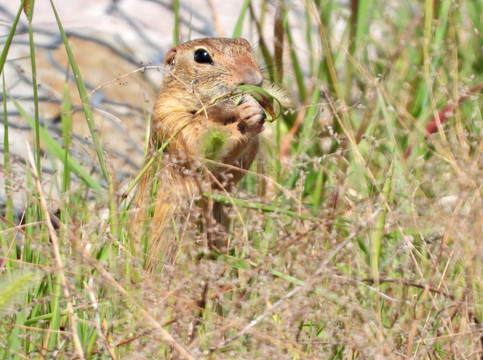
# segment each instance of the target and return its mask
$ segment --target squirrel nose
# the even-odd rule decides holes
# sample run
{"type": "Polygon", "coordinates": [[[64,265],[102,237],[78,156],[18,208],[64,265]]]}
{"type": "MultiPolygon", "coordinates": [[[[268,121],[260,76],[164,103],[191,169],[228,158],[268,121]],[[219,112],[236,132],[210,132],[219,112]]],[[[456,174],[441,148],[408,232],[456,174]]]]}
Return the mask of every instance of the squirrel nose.
{"type": "Polygon", "coordinates": [[[258,69],[248,68],[241,74],[243,74],[240,85],[252,85],[261,86],[262,82],[263,82],[263,78],[259,70],[258,69]]]}

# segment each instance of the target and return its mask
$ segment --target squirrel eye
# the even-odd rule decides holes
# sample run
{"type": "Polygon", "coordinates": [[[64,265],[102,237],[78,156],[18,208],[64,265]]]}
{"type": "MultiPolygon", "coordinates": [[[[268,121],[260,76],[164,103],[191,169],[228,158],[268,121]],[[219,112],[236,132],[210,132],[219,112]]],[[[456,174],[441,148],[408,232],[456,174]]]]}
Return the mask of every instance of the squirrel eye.
{"type": "Polygon", "coordinates": [[[210,55],[207,50],[203,49],[197,49],[194,54],[194,60],[198,63],[211,64],[214,62],[213,61],[210,55]]]}

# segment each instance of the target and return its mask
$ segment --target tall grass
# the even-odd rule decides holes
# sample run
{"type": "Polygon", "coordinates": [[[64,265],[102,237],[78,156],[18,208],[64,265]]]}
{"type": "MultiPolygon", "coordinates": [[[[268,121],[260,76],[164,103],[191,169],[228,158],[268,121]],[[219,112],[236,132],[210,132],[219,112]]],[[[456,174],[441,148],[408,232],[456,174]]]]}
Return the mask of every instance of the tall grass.
{"type": "MultiPolygon", "coordinates": [[[[276,16],[275,41],[260,33],[258,55],[265,60],[267,75],[275,81],[280,76],[298,104],[268,127],[261,158],[245,177],[235,195],[213,194],[213,199],[236,208],[241,216],[230,231],[231,246],[227,254],[203,254],[202,233],[196,238],[180,238],[183,244],[179,263],[160,274],[145,273],[128,229],[129,202],[119,205],[120,195],[114,173],[109,168],[101,140],[97,135],[89,97],[60,18],[55,14],[79,93],[70,93],[67,83],[62,97],[62,145],[54,140],[48,130],[39,125],[37,111],[33,117],[13,98],[11,102],[34,130],[33,161],[26,162],[28,200],[20,220],[15,218],[10,196],[12,189],[7,100],[10,95],[3,76],[4,156],[6,207],[0,218],[0,314],[0,359],[52,358],[99,359],[135,358],[234,359],[280,358],[297,359],[483,359],[483,232],[482,181],[483,119],[481,111],[483,5],[477,1],[380,2],[353,0],[348,4],[334,1],[280,2],[276,11],[264,0],[259,8],[246,0],[232,33],[238,37],[251,24],[260,31],[269,17],[276,16]],[[81,103],[97,156],[99,173],[91,173],[70,154],[72,127],[70,116],[73,101],[81,103]],[[62,196],[55,209],[48,207],[50,194],[41,187],[40,142],[46,143],[47,156],[62,164],[62,196]],[[275,70],[274,65],[283,66],[283,73],[275,70]],[[71,173],[79,179],[74,187],[71,173]]],[[[42,70],[35,67],[35,32],[30,26],[32,77],[42,70]]],[[[4,69],[17,18],[0,58],[0,73],[4,69]]],[[[182,22],[177,19],[172,38],[177,42],[182,22]]]]}

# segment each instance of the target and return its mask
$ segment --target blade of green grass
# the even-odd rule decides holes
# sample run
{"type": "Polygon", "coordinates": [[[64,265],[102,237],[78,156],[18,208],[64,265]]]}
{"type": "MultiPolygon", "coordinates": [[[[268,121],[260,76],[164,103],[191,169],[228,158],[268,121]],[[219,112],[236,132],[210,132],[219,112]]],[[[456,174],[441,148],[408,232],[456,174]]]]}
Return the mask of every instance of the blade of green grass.
{"type": "Polygon", "coordinates": [[[23,305],[20,309],[20,311],[15,311],[16,315],[16,325],[10,334],[10,336],[5,338],[8,344],[5,351],[0,353],[3,359],[12,358],[12,355],[21,351],[23,338],[20,334],[26,318],[26,311],[25,307],[31,302],[28,299],[28,293],[31,288],[37,285],[38,281],[40,280],[39,273],[31,271],[25,271],[25,272],[14,274],[8,277],[3,277],[0,282],[0,315],[2,316],[7,313],[11,313],[15,303],[22,302],[23,305]]]}
{"type": "Polygon", "coordinates": [[[122,196],[122,199],[125,199],[130,193],[141,179],[147,171],[148,171],[155,161],[160,160],[163,153],[166,148],[173,139],[190,123],[188,121],[183,124],[180,127],[167,141],[163,142],[162,146],[157,150],[145,164],[142,169],[136,177],[131,183],[127,189],[122,196]]]}
{"type": "Polygon", "coordinates": [[[14,20],[6,41],[4,47],[0,56],[0,74],[4,73],[3,72],[4,65],[6,61],[7,56],[13,37],[15,33],[18,22],[25,4],[26,0],[22,0],[18,11],[16,16],[14,20]]]}
{"type": "MultiPolygon", "coordinates": [[[[65,153],[63,163],[64,167],[63,172],[62,188],[64,195],[70,188],[70,174],[69,161],[71,157],[70,149],[72,132],[72,108],[71,104],[68,80],[68,74],[69,68],[67,65],[66,74],[66,81],[63,87],[62,104],[61,117],[63,146],[65,153]]],[[[57,274],[52,274],[51,277],[53,285],[50,306],[51,316],[50,327],[50,331],[44,342],[44,348],[46,348],[48,352],[53,352],[58,345],[58,331],[60,330],[61,320],[61,313],[59,301],[61,294],[61,277],[57,274]]],[[[66,206],[61,207],[61,222],[65,224],[69,217],[66,206]]],[[[70,197],[65,199],[65,205],[68,205],[70,201],[70,197]]]]}
{"type": "Polygon", "coordinates": [[[313,139],[313,134],[316,130],[316,126],[318,126],[318,117],[317,115],[320,109],[320,107],[316,105],[321,101],[321,96],[320,87],[312,88],[312,91],[310,99],[306,100],[306,113],[304,117],[305,121],[300,135],[300,139],[296,142],[295,147],[295,154],[299,154],[303,153],[307,151],[307,144],[312,143],[311,139],[313,139]]]}
{"type": "Polygon", "coordinates": [[[53,10],[63,41],[66,52],[69,59],[69,62],[75,77],[77,86],[82,103],[83,109],[97,155],[100,166],[104,177],[108,185],[109,201],[109,217],[112,234],[118,235],[118,227],[117,212],[118,206],[112,177],[107,167],[97,129],[94,120],[87,91],[78,66],[69,44],[67,37],[58,14],[54,5],[53,0],[50,0],[51,6],[53,10]]]}
{"type": "Polygon", "coordinates": [[[241,199],[222,195],[213,193],[209,194],[204,194],[204,197],[210,198],[214,201],[222,203],[226,205],[231,205],[239,207],[251,209],[258,210],[265,212],[274,213],[278,213],[290,216],[294,218],[298,218],[306,220],[313,219],[312,217],[307,215],[303,214],[290,210],[285,209],[274,205],[269,205],[241,199]]]}
{"type": "MultiPolygon", "coordinates": [[[[376,288],[380,287],[379,286],[379,264],[381,255],[382,239],[384,235],[385,231],[385,227],[388,210],[386,206],[382,206],[382,209],[378,215],[376,221],[375,228],[371,235],[370,240],[370,260],[371,270],[374,281],[376,288]]],[[[392,179],[393,167],[392,163],[388,172],[386,179],[384,183],[381,195],[381,203],[387,202],[390,196],[392,179]]]]}
{"type": "Polygon", "coordinates": [[[7,102],[5,97],[6,95],[5,76],[2,76],[3,93],[4,99],[3,103],[4,117],[4,151],[3,155],[4,159],[4,167],[6,175],[4,181],[6,199],[5,210],[5,216],[7,220],[12,224],[14,220],[13,205],[13,198],[11,188],[11,165],[10,161],[9,140],[9,133],[7,113],[7,102]]]}
{"type": "Polygon", "coordinates": [[[72,108],[70,98],[69,86],[66,80],[66,82],[63,89],[62,106],[61,118],[63,146],[65,150],[63,180],[62,188],[64,193],[70,188],[70,171],[67,163],[70,156],[70,148],[72,132],[72,108]]]}
{"type": "Polygon", "coordinates": [[[179,45],[178,44],[180,40],[179,37],[179,0],[173,0],[173,12],[174,20],[173,39],[173,46],[179,45]]]}
{"type": "Polygon", "coordinates": [[[249,7],[250,3],[251,0],[245,0],[241,10],[232,36],[233,38],[237,38],[241,37],[242,32],[243,28],[243,22],[244,22],[248,7],[249,7]]]}
{"type": "Polygon", "coordinates": [[[311,195],[312,201],[311,203],[313,208],[313,215],[315,215],[319,206],[321,202],[324,188],[325,181],[324,170],[322,167],[317,173],[317,176],[315,181],[315,185],[311,195]]]}
{"type": "MultiPolygon", "coordinates": [[[[4,181],[5,201],[5,218],[9,224],[7,226],[9,229],[14,223],[14,219],[13,196],[11,176],[12,176],[9,145],[9,130],[8,125],[6,93],[5,77],[3,74],[2,79],[2,84],[4,100],[3,102],[4,116],[4,154],[3,152],[5,175],[4,181]]],[[[15,266],[11,259],[13,260],[17,259],[17,248],[15,245],[15,241],[12,237],[10,240],[0,231],[1,244],[3,249],[3,253],[8,259],[5,264],[7,268],[14,268],[15,266]]]]}
{"type": "Polygon", "coordinates": [[[277,270],[273,269],[272,272],[273,275],[277,277],[281,278],[288,282],[298,286],[302,286],[304,282],[292,276],[284,274],[281,272],[277,270]]]}
{"type": "Polygon", "coordinates": [[[256,27],[257,31],[259,35],[259,47],[266,69],[263,69],[267,72],[269,81],[274,83],[275,79],[275,70],[273,66],[274,60],[272,55],[269,50],[263,34],[263,30],[265,21],[266,9],[266,1],[262,2],[262,7],[259,19],[257,19],[254,10],[253,6],[249,6],[250,14],[256,27]]]}
{"type": "MultiPolygon", "coordinates": [[[[69,169],[73,172],[80,178],[91,188],[98,191],[102,190],[101,185],[90,176],[70,155],[66,156],[64,149],[52,138],[46,129],[39,127],[39,133],[40,137],[45,143],[50,152],[61,161],[66,161],[69,169]]],[[[35,120],[30,116],[26,112],[13,98],[12,100],[17,109],[23,117],[34,130],[35,127],[35,120]]]]}
{"type": "Polygon", "coordinates": [[[290,50],[290,56],[292,61],[292,65],[293,71],[295,75],[299,97],[302,102],[307,97],[307,93],[304,76],[297,54],[297,49],[294,43],[288,21],[288,14],[290,13],[286,9],[284,14],[285,20],[284,22],[285,26],[285,30],[286,36],[288,43],[288,47],[290,50]]]}
{"type": "Polygon", "coordinates": [[[356,11],[357,17],[356,21],[357,25],[355,31],[356,29],[356,40],[361,43],[367,35],[369,31],[369,26],[371,22],[371,5],[374,6],[374,2],[369,0],[353,0],[357,2],[356,11]]]}
{"type": "Polygon", "coordinates": [[[39,105],[38,96],[37,73],[33,29],[32,23],[34,6],[35,0],[29,0],[25,5],[24,9],[28,19],[29,47],[30,58],[32,75],[32,84],[34,107],[34,113],[35,125],[34,129],[35,133],[35,142],[34,151],[36,163],[37,172],[41,178],[41,168],[41,163],[40,140],[39,127],[40,129],[39,118],[39,105]]]}
{"type": "Polygon", "coordinates": [[[16,325],[7,338],[7,345],[5,351],[3,355],[3,359],[20,359],[20,357],[13,357],[14,354],[20,353],[22,347],[21,336],[21,332],[20,331],[26,319],[25,311],[24,310],[17,313],[15,317],[15,325],[16,325]]]}
{"type": "Polygon", "coordinates": [[[57,344],[58,336],[58,332],[60,329],[61,312],[59,306],[59,301],[61,294],[61,280],[58,274],[54,275],[56,276],[52,276],[54,287],[51,297],[50,307],[51,313],[50,330],[48,341],[46,347],[47,351],[52,351],[56,348],[57,344]]]}
{"type": "Polygon", "coordinates": [[[352,101],[352,93],[354,69],[351,59],[355,58],[356,43],[357,45],[364,44],[366,38],[369,33],[369,26],[373,17],[372,14],[371,1],[365,0],[351,0],[351,11],[349,24],[348,55],[351,55],[346,57],[345,96],[345,101],[350,104],[352,101]]]}
{"type": "Polygon", "coordinates": [[[111,181],[111,177],[105,161],[102,148],[92,112],[86,88],[78,66],[69,44],[66,34],[52,0],[51,0],[51,4],[60,31],[63,39],[65,49],[76,80],[76,83],[82,103],[83,109],[97,155],[104,177],[109,184],[111,181]]]}
{"type": "MultiPolygon", "coordinates": [[[[345,103],[337,73],[334,61],[334,55],[327,26],[330,22],[329,13],[326,9],[319,9],[320,13],[319,24],[318,22],[320,40],[324,55],[324,60],[320,63],[323,67],[323,71],[319,72],[319,76],[326,74],[328,74],[328,85],[329,89],[343,105],[345,108],[345,103]]],[[[345,127],[349,132],[351,128],[350,123],[348,111],[342,111],[340,121],[336,116],[334,123],[334,130],[339,134],[343,132],[343,127],[345,127]]]]}

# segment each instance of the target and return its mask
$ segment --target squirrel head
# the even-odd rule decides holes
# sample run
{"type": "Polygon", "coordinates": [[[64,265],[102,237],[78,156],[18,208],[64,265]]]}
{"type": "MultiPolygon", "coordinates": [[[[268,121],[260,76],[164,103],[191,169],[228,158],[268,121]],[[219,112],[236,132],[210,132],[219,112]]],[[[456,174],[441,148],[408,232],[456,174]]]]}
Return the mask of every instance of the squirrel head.
{"type": "Polygon", "coordinates": [[[202,104],[207,105],[212,99],[231,91],[241,85],[254,85],[261,86],[263,79],[262,74],[256,63],[249,42],[243,39],[217,38],[204,38],[186,42],[171,49],[167,54],[164,62],[165,68],[165,77],[163,82],[162,91],[164,96],[171,94],[175,97],[180,97],[180,94],[187,93],[178,100],[182,101],[184,106],[194,111],[200,108],[202,104]]]}

